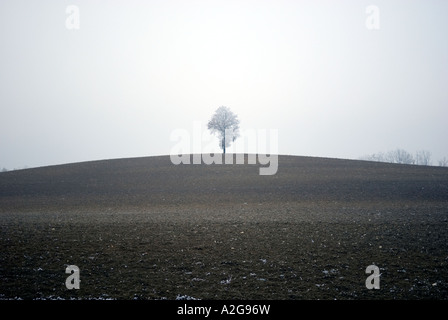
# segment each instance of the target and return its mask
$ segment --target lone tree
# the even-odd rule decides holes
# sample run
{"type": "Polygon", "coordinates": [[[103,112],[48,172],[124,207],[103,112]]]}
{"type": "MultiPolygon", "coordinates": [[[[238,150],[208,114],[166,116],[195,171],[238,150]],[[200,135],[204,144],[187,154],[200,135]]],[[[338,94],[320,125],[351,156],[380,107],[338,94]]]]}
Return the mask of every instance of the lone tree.
{"type": "Polygon", "coordinates": [[[214,115],[208,123],[208,128],[211,132],[213,134],[217,133],[220,143],[220,147],[223,151],[224,155],[226,152],[226,147],[230,146],[231,142],[235,141],[239,136],[239,121],[237,117],[229,108],[225,106],[221,106],[216,110],[214,115]]]}

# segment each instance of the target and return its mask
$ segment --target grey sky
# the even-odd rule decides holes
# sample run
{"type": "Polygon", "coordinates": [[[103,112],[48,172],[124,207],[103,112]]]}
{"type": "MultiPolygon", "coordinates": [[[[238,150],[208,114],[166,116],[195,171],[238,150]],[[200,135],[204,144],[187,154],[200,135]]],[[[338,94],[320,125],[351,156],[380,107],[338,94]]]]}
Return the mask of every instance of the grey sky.
{"type": "Polygon", "coordinates": [[[332,157],[356,159],[362,155],[402,148],[412,153],[423,149],[431,151],[433,163],[448,155],[448,36],[448,0],[375,1],[192,1],[188,0],[130,1],[55,0],[51,1],[1,0],[0,5],[0,168],[30,167],[91,160],[168,154],[175,143],[170,140],[170,134],[177,129],[193,130],[194,121],[206,124],[218,106],[225,105],[239,116],[241,129],[278,129],[278,153],[283,154],[332,157]],[[380,30],[368,30],[366,7],[374,4],[380,12],[380,30]],[[79,7],[79,29],[71,30],[66,27],[68,5],[79,7]]]}

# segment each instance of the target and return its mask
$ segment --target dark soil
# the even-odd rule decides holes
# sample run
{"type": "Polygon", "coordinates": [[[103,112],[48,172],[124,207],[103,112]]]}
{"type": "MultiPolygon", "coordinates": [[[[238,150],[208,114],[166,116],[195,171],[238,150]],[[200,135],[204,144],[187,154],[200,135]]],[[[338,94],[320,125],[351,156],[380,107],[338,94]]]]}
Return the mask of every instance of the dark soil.
{"type": "Polygon", "coordinates": [[[388,164],[373,162],[305,157],[280,156],[278,173],[272,176],[259,176],[259,165],[173,165],[168,156],[88,162],[0,173],[0,299],[291,299],[448,299],[448,168],[388,164]],[[366,289],[366,267],[373,264],[380,268],[380,289],[366,289]],[[80,289],[66,289],[67,265],[77,265],[80,270],[80,289]]]}

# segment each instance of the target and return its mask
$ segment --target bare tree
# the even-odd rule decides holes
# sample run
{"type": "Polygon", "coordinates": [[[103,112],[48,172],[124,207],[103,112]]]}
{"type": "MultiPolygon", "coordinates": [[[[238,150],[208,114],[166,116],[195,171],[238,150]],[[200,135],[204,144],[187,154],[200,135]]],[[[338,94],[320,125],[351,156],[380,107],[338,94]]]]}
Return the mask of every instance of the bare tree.
{"type": "Polygon", "coordinates": [[[220,106],[215,112],[212,118],[208,123],[208,128],[213,134],[217,133],[220,142],[220,147],[223,151],[224,155],[226,152],[226,147],[230,146],[231,142],[235,141],[239,136],[239,121],[237,117],[229,108],[225,106],[220,106]]]}
{"type": "Polygon", "coordinates": [[[431,164],[431,154],[430,152],[425,150],[421,150],[416,152],[415,162],[417,165],[421,165],[430,166],[431,164]]]}
{"type": "Polygon", "coordinates": [[[416,162],[415,161],[412,155],[406,151],[402,149],[395,149],[397,150],[389,151],[386,155],[386,162],[401,164],[413,164],[416,162]]]}
{"type": "MultiPolygon", "coordinates": [[[[361,160],[375,161],[402,164],[414,164],[415,160],[413,156],[405,150],[397,148],[396,150],[392,150],[385,153],[381,152],[374,154],[368,155],[361,157],[361,160]]],[[[429,162],[430,155],[428,151],[428,156],[425,152],[426,159],[425,161],[429,162]]]]}
{"type": "Polygon", "coordinates": [[[380,152],[376,154],[366,155],[359,158],[360,160],[373,161],[382,162],[386,162],[384,153],[380,152]]]}
{"type": "Polygon", "coordinates": [[[448,160],[445,156],[443,159],[439,160],[439,166],[444,167],[448,167],[448,160]]]}

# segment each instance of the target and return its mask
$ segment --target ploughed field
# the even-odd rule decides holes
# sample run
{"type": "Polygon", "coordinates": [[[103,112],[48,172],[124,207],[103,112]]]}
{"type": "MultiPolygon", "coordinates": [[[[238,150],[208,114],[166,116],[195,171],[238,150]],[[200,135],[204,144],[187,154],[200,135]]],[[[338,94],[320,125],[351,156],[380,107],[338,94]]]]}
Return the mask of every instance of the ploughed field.
{"type": "Polygon", "coordinates": [[[297,299],[448,299],[448,168],[401,165],[362,161],[289,156],[279,156],[278,173],[270,176],[259,175],[259,164],[190,164],[173,165],[168,156],[77,163],[0,173],[0,299],[297,299]],[[68,290],[65,283],[68,275],[65,271],[70,264],[80,268],[80,288],[68,290]],[[379,289],[368,289],[366,268],[372,264],[379,268],[379,289]]]}

